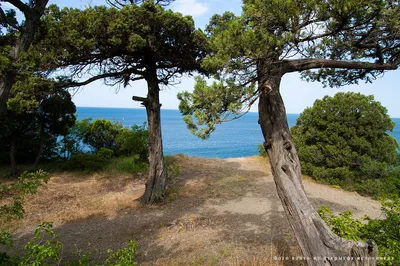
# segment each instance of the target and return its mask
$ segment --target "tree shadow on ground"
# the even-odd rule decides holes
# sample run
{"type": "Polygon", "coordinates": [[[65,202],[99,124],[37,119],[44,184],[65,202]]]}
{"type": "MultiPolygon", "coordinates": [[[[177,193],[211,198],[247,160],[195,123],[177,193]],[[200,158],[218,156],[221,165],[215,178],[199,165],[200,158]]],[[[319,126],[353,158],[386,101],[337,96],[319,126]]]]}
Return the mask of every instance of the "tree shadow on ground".
{"type": "MultiPolygon", "coordinates": [[[[192,264],[209,265],[213,264],[236,265],[305,265],[305,262],[288,260],[278,261],[273,257],[290,257],[302,256],[277,195],[275,185],[266,164],[264,170],[249,170],[243,167],[243,163],[229,162],[219,159],[200,159],[192,157],[178,156],[177,163],[180,168],[180,174],[170,179],[170,190],[174,196],[157,205],[121,210],[118,216],[114,218],[99,217],[67,223],[54,229],[63,245],[63,265],[77,260],[77,249],[83,253],[92,252],[92,263],[102,263],[107,256],[107,250],[125,248],[130,239],[138,242],[138,262],[144,265],[188,265],[192,264]]],[[[34,235],[26,234],[16,236],[13,253],[23,252],[23,245],[34,235]]]]}

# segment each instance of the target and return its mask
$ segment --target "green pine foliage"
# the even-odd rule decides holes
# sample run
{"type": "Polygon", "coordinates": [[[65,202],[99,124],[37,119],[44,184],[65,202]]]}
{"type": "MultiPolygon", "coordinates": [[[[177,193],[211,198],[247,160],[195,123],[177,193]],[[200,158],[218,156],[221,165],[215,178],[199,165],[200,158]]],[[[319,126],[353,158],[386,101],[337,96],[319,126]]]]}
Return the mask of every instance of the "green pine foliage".
{"type": "MultiPolygon", "coordinates": [[[[395,139],[387,133],[393,129],[394,125],[385,108],[371,96],[365,96],[360,93],[338,93],[333,97],[326,96],[322,100],[317,100],[311,108],[307,108],[299,117],[296,124],[291,130],[298,152],[304,173],[311,176],[317,180],[332,184],[352,187],[371,195],[383,193],[388,181],[393,182],[399,182],[396,168],[399,162],[398,145],[395,139]],[[374,188],[378,191],[368,191],[374,188]]],[[[386,191],[388,195],[390,191],[386,191]]]]}
{"type": "Polygon", "coordinates": [[[120,84],[127,86],[129,82],[149,78],[149,73],[156,71],[157,83],[166,84],[175,83],[175,78],[179,78],[182,74],[201,69],[198,60],[205,56],[207,44],[205,35],[200,29],[195,29],[193,18],[166,9],[152,1],[145,1],[140,5],[125,5],[120,9],[103,6],[90,7],[84,10],[69,8],[60,9],[54,5],[49,6],[43,19],[43,37],[35,48],[39,54],[45,51],[49,58],[42,59],[52,63],[47,67],[54,70],[60,68],[65,68],[72,70],[61,79],[69,85],[75,81],[82,81],[81,74],[86,74],[94,79],[104,79],[107,84],[113,85],[120,84]]]}
{"type": "Polygon", "coordinates": [[[381,75],[384,71],[396,69],[399,62],[397,39],[400,19],[399,5],[392,1],[355,1],[326,1],[304,0],[295,1],[281,0],[245,0],[242,14],[238,16],[230,12],[212,16],[206,30],[211,52],[202,61],[202,67],[213,73],[218,81],[210,85],[205,84],[204,79],[198,78],[193,92],[183,92],[178,96],[181,101],[180,109],[189,128],[195,135],[204,138],[214,131],[216,125],[233,117],[239,117],[253,104],[263,91],[262,82],[275,76],[281,79],[286,73],[299,72],[304,80],[321,82],[325,86],[338,87],[350,84],[356,84],[360,81],[371,82],[381,75]],[[215,101],[215,105],[210,104],[215,101]]]}

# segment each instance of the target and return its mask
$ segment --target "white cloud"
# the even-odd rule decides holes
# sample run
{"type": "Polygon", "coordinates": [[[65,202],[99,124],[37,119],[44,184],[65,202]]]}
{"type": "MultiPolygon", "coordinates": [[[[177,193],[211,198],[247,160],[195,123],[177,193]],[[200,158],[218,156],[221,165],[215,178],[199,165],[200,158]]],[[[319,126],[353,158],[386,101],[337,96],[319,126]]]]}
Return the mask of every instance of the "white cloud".
{"type": "Polygon", "coordinates": [[[190,15],[194,17],[198,17],[201,16],[209,11],[208,5],[204,3],[197,2],[197,0],[177,0],[174,4],[173,9],[176,11],[181,13],[185,15],[190,15]]]}

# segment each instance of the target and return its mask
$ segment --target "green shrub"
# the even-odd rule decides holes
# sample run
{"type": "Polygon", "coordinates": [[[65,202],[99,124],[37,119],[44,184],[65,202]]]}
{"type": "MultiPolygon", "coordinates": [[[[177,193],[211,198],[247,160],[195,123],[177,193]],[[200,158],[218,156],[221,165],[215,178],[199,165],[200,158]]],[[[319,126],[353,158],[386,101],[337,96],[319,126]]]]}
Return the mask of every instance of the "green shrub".
{"type": "Polygon", "coordinates": [[[97,156],[102,159],[107,160],[109,160],[113,155],[114,151],[106,148],[100,148],[100,150],[96,153],[96,157],[97,156]]]}
{"type": "Polygon", "coordinates": [[[330,209],[326,206],[322,206],[318,212],[319,214],[328,225],[331,229],[333,233],[347,239],[357,241],[361,239],[362,229],[363,231],[363,225],[361,221],[353,219],[351,211],[346,211],[342,213],[337,216],[333,215],[330,209]]]}
{"type": "Polygon", "coordinates": [[[116,265],[120,266],[131,265],[133,266],[138,264],[135,260],[136,250],[137,246],[137,242],[131,240],[129,243],[127,248],[121,249],[116,251],[110,250],[107,251],[108,255],[109,253],[109,258],[106,259],[104,265],[116,265]]]}
{"type": "Polygon", "coordinates": [[[98,152],[97,154],[91,154],[87,153],[74,155],[70,158],[65,170],[70,170],[91,171],[95,171],[104,169],[108,164],[113,154],[113,151],[105,148],[101,148],[98,152]]]}
{"type": "Polygon", "coordinates": [[[344,238],[352,240],[361,240],[365,241],[369,239],[374,240],[378,246],[379,257],[383,257],[390,258],[390,260],[380,260],[377,264],[386,266],[393,265],[400,265],[400,232],[399,228],[400,220],[400,198],[395,199],[382,202],[382,210],[386,218],[384,219],[372,219],[368,217],[365,217],[362,222],[358,220],[353,220],[350,210],[336,216],[332,214],[330,209],[326,207],[322,207],[319,211],[319,213],[323,219],[331,228],[334,233],[344,238]]]}
{"type": "Polygon", "coordinates": [[[80,169],[87,168],[85,163],[79,163],[79,161],[89,161],[91,165],[93,161],[97,161],[96,157],[91,156],[91,154],[97,154],[104,149],[113,151],[113,156],[130,156],[137,155],[140,161],[146,162],[148,157],[148,133],[146,123],[141,126],[135,125],[130,128],[124,128],[120,122],[106,120],[104,119],[97,119],[92,122],[90,117],[76,122],[74,127],[70,129],[68,134],[61,139],[59,145],[59,152],[64,155],[65,158],[71,158],[73,162],[77,163],[77,167],[71,166],[75,169],[78,168],[80,169]],[[84,151],[89,149],[92,153],[85,153],[84,151]]]}
{"type": "Polygon", "coordinates": [[[258,144],[258,149],[259,155],[263,157],[267,157],[267,155],[263,144],[258,144]]]}
{"type": "Polygon", "coordinates": [[[100,150],[101,148],[105,148],[115,150],[116,140],[118,135],[123,128],[122,123],[116,121],[112,121],[104,119],[97,119],[90,123],[87,129],[88,131],[85,135],[84,142],[93,147],[95,152],[100,150]]]}
{"type": "MultiPolygon", "coordinates": [[[[5,253],[0,254],[0,265],[17,266],[32,265],[36,266],[43,265],[58,265],[62,264],[62,250],[63,244],[59,241],[57,236],[52,229],[52,223],[45,222],[38,226],[34,233],[34,237],[25,245],[26,255],[24,256],[15,256],[13,257],[9,256],[5,253]]],[[[109,255],[102,265],[110,265],[120,266],[137,265],[135,257],[137,253],[136,251],[137,243],[131,240],[126,248],[115,251],[110,250],[106,251],[109,255]]],[[[77,265],[95,265],[91,263],[91,253],[86,254],[82,254],[81,251],[78,251],[77,265]]]]}
{"type": "Polygon", "coordinates": [[[351,189],[374,195],[384,193],[383,182],[375,180],[385,180],[390,176],[393,169],[399,162],[398,145],[395,139],[388,134],[394,127],[394,123],[390,118],[385,108],[371,96],[367,96],[357,93],[347,92],[349,93],[338,93],[333,97],[326,96],[321,100],[315,101],[313,107],[305,109],[299,117],[295,126],[290,129],[297,148],[302,167],[303,173],[311,176],[317,180],[326,183],[339,185],[344,188],[351,189]],[[374,183],[377,187],[373,188],[374,183]]]}
{"type": "Polygon", "coordinates": [[[118,155],[138,155],[141,162],[147,161],[148,155],[148,133],[145,123],[141,126],[135,125],[130,128],[132,129],[125,128],[120,131],[116,139],[116,148],[117,146],[116,153],[118,155]]]}
{"type": "Polygon", "coordinates": [[[112,171],[116,170],[118,172],[128,173],[147,172],[148,170],[148,164],[147,162],[143,162],[140,160],[138,155],[135,155],[131,156],[122,156],[114,158],[112,158],[107,167],[105,170],[108,171],[112,171]]]}
{"type": "Polygon", "coordinates": [[[59,265],[61,258],[62,243],[58,240],[55,234],[52,229],[52,223],[44,222],[38,226],[34,233],[35,235],[25,246],[25,250],[27,251],[27,255],[22,258],[18,258],[19,262],[18,265],[59,265]],[[47,237],[49,237],[52,239],[43,240],[47,237]]]}
{"type": "MultiPolygon", "coordinates": [[[[23,204],[25,195],[30,194],[34,194],[42,183],[46,183],[49,179],[48,174],[40,170],[33,173],[23,172],[16,182],[10,185],[0,185],[0,221],[4,220],[8,220],[16,218],[21,219],[24,213],[23,204]]],[[[7,244],[8,238],[7,234],[0,234],[0,245],[7,244]]]]}

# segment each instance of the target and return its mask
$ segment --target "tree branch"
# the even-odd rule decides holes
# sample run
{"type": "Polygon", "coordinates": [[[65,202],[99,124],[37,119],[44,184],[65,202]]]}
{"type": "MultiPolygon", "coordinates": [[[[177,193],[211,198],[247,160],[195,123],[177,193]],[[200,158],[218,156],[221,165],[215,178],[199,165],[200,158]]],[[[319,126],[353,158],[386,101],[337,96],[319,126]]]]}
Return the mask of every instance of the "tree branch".
{"type": "Polygon", "coordinates": [[[143,106],[147,106],[148,104],[148,98],[136,96],[132,96],[132,100],[135,101],[143,102],[141,103],[143,106]]]}
{"type": "Polygon", "coordinates": [[[4,26],[8,26],[7,25],[17,30],[19,30],[22,28],[18,26],[18,24],[13,22],[9,20],[1,7],[0,8],[0,23],[3,24],[4,22],[4,26]]]}
{"type": "MultiPolygon", "coordinates": [[[[67,88],[83,86],[100,79],[115,77],[121,76],[122,75],[131,74],[133,70],[131,69],[127,69],[119,72],[107,73],[97,75],[86,80],[81,82],[61,82],[57,87],[67,88]]],[[[145,78],[143,77],[137,77],[133,79],[130,80],[140,80],[145,78]]]]}
{"type": "Polygon", "coordinates": [[[13,5],[17,8],[27,16],[32,15],[33,11],[29,6],[22,2],[18,0],[8,0],[4,1],[7,2],[13,5]]]}
{"type": "Polygon", "coordinates": [[[365,62],[341,61],[342,60],[317,59],[298,59],[296,60],[283,60],[284,69],[288,72],[294,72],[322,68],[332,68],[355,69],[378,70],[396,70],[400,62],[396,61],[392,63],[379,64],[375,63],[365,62]]]}

